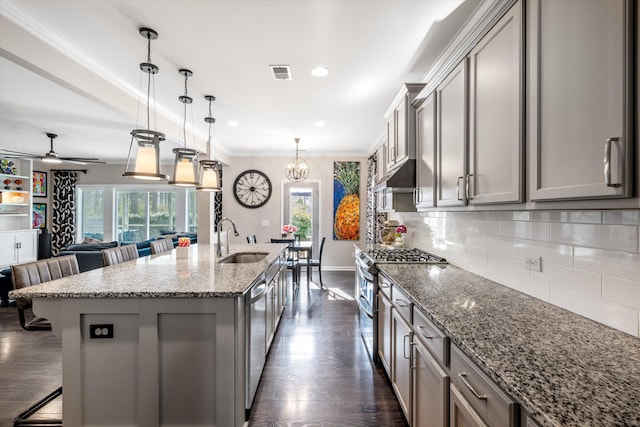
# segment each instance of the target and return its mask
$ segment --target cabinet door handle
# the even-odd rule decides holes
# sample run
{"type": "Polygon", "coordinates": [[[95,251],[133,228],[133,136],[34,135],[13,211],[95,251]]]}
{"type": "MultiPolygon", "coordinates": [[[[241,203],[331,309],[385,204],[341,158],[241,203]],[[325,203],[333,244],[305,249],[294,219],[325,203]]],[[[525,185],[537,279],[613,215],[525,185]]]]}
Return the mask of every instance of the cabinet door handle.
{"type": "Polygon", "coordinates": [[[379,296],[377,293],[375,296],[375,311],[378,312],[379,310],[379,296]]]}
{"type": "Polygon", "coordinates": [[[396,299],[395,301],[397,306],[402,308],[407,307],[409,306],[409,302],[405,300],[401,299],[396,299]]]}
{"type": "Polygon", "coordinates": [[[456,194],[458,202],[463,200],[464,199],[460,198],[460,191],[459,193],[460,185],[460,180],[465,178],[463,177],[465,176],[460,176],[457,178],[456,185],[456,194]]]}
{"type": "Polygon", "coordinates": [[[417,325],[417,327],[421,334],[425,339],[432,339],[436,338],[432,336],[429,336],[425,334],[423,329],[426,328],[426,325],[417,325]]]}
{"type": "MultiPolygon", "coordinates": [[[[620,187],[623,185],[620,183],[611,183],[611,145],[615,142],[618,146],[620,142],[620,137],[612,137],[605,140],[604,157],[604,175],[605,185],[608,187],[620,187]]],[[[620,163],[619,167],[622,167],[622,147],[618,147],[620,155],[620,163]]]]}
{"type": "Polygon", "coordinates": [[[410,359],[410,354],[408,357],[406,352],[407,346],[406,344],[407,340],[411,337],[409,335],[404,335],[403,340],[403,357],[406,359],[410,359]]]}
{"type": "Polygon", "coordinates": [[[465,191],[464,196],[467,200],[471,199],[469,191],[470,187],[470,178],[473,177],[473,174],[467,174],[465,178],[465,191]]]}
{"type": "Polygon", "coordinates": [[[463,372],[462,373],[458,373],[458,377],[461,379],[464,384],[473,394],[477,399],[482,400],[487,400],[489,396],[485,395],[482,395],[478,394],[475,390],[469,383],[466,378],[467,374],[463,372]]]}

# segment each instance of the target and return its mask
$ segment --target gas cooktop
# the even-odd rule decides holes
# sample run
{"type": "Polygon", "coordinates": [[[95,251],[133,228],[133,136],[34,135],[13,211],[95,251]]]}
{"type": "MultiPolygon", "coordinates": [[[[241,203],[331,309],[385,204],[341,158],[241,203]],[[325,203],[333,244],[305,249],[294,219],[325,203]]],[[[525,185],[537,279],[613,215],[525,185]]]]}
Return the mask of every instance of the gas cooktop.
{"type": "Polygon", "coordinates": [[[372,260],[377,263],[447,263],[446,259],[416,248],[391,248],[387,249],[383,248],[374,248],[363,252],[372,260]]]}

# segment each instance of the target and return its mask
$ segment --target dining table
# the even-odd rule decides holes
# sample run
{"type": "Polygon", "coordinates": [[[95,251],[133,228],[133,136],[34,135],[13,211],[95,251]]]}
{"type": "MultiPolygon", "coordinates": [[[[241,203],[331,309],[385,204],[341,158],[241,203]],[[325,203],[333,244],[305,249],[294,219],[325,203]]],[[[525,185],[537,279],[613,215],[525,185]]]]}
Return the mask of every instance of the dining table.
{"type": "Polygon", "coordinates": [[[312,257],[312,249],[313,241],[294,241],[293,245],[289,247],[290,251],[299,253],[305,252],[306,260],[307,283],[311,283],[311,272],[310,261],[312,257]]]}

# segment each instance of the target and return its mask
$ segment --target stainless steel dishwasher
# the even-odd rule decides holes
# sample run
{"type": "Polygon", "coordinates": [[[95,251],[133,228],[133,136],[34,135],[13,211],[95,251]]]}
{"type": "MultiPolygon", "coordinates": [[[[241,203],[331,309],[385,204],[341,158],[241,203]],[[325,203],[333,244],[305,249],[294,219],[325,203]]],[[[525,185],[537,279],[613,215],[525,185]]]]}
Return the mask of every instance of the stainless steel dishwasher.
{"type": "Polygon", "coordinates": [[[267,278],[263,277],[252,288],[250,293],[245,298],[246,328],[247,334],[246,339],[246,397],[245,408],[250,410],[258,386],[266,358],[266,348],[267,296],[268,291],[267,278]]]}

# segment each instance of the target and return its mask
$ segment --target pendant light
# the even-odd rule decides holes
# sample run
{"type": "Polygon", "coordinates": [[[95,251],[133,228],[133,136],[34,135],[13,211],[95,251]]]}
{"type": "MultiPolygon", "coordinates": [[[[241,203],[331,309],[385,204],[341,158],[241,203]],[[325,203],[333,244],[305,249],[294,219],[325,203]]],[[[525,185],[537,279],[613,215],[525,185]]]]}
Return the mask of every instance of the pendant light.
{"type": "Polygon", "coordinates": [[[220,184],[220,178],[219,174],[222,169],[221,163],[216,160],[211,160],[212,156],[215,159],[215,140],[212,151],[212,124],[215,123],[215,119],[212,115],[211,108],[212,101],[215,101],[215,96],[209,95],[205,95],[205,99],[209,102],[209,115],[203,119],[208,125],[208,147],[207,151],[209,159],[200,161],[200,185],[195,188],[198,190],[211,192],[218,191],[222,191],[220,184]]]}
{"type": "Polygon", "coordinates": [[[292,182],[302,182],[308,177],[309,173],[309,167],[307,163],[304,159],[300,159],[298,153],[299,138],[295,138],[296,147],[295,158],[290,160],[289,161],[285,170],[286,177],[292,182]]]}
{"type": "Polygon", "coordinates": [[[182,129],[183,147],[172,149],[175,156],[173,175],[174,179],[168,183],[171,185],[186,187],[194,187],[198,185],[197,178],[197,151],[186,147],[186,139],[187,105],[192,103],[193,99],[188,96],[187,83],[188,77],[193,75],[192,71],[185,69],[180,69],[179,72],[185,78],[184,89],[184,95],[179,96],[179,100],[183,105],[183,124],[182,129]]]}
{"type": "Polygon", "coordinates": [[[158,39],[158,33],[152,29],[148,28],[141,28],[139,31],[141,36],[147,39],[147,61],[139,64],[140,70],[148,75],[147,83],[146,114],[147,124],[146,129],[135,129],[131,131],[131,142],[123,176],[147,180],[168,180],[168,176],[160,173],[159,148],[160,142],[165,140],[165,135],[161,132],[150,129],[151,90],[153,81],[153,87],[155,92],[155,74],[159,73],[159,68],[151,62],[150,51],[151,40],[158,39]],[[133,169],[130,169],[132,152],[134,148],[134,142],[136,143],[134,156],[133,169]]]}

